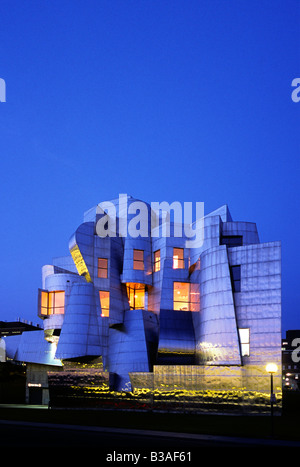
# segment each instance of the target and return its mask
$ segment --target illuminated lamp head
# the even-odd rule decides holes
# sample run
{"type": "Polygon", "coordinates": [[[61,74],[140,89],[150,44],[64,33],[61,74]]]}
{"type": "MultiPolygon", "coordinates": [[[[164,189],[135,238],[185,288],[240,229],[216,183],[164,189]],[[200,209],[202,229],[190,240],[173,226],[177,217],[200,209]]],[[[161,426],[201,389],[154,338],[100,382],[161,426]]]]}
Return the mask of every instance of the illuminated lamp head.
{"type": "Polygon", "coordinates": [[[278,368],[276,364],[274,363],[268,363],[266,366],[266,371],[271,374],[273,374],[277,372],[278,370],[278,368]]]}

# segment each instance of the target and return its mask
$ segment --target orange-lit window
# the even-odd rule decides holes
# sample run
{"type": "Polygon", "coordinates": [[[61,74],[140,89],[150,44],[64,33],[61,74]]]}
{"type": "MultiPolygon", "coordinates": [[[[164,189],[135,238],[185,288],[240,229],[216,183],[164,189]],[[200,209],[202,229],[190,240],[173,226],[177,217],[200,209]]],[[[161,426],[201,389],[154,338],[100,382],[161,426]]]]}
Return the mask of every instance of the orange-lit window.
{"type": "Polygon", "coordinates": [[[195,312],[200,311],[200,284],[198,283],[191,283],[190,286],[190,311],[195,312]]]}
{"type": "Polygon", "coordinates": [[[107,278],[108,276],[108,260],[105,258],[98,258],[98,278],[107,278]]]}
{"type": "Polygon", "coordinates": [[[54,304],[54,293],[52,292],[48,292],[48,310],[47,314],[53,314],[54,304]]]}
{"type": "Polygon", "coordinates": [[[158,250],[154,252],[154,272],[160,271],[160,250],[158,250]]]}
{"type": "Polygon", "coordinates": [[[178,310],[189,311],[190,309],[190,285],[189,283],[179,282],[174,282],[173,287],[173,306],[174,310],[178,310]]]}
{"type": "Polygon", "coordinates": [[[182,248],[173,248],[173,269],[180,269],[184,268],[184,249],[182,248]]]}
{"type": "Polygon", "coordinates": [[[44,291],[41,291],[40,294],[40,314],[43,315],[47,315],[48,313],[48,292],[44,291]]]}
{"type": "Polygon", "coordinates": [[[144,270],[144,251],[142,250],[133,249],[133,269],[136,270],[144,270]]]}
{"type": "Polygon", "coordinates": [[[145,285],[143,284],[129,283],[127,285],[127,291],[130,309],[144,309],[145,305],[145,285]]]}
{"type": "Polygon", "coordinates": [[[54,294],[54,299],[53,314],[62,314],[64,313],[65,297],[65,292],[63,291],[58,291],[56,292],[50,292],[49,295],[54,294]]]}
{"type": "Polygon", "coordinates": [[[104,317],[108,317],[109,315],[109,309],[110,297],[110,293],[107,291],[99,291],[100,300],[101,308],[101,316],[104,317]]]}
{"type": "Polygon", "coordinates": [[[45,316],[55,314],[64,314],[65,304],[65,291],[50,291],[52,292],[44,291],[40,291],[40,308],[39,313],[41,316],[45,316]]]}

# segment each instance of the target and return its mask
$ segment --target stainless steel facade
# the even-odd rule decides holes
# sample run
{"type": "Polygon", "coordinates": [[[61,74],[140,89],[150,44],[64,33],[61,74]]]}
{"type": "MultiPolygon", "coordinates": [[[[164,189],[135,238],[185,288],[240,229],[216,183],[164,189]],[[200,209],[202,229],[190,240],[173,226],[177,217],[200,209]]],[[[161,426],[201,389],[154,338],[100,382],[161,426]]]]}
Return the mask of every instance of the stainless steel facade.
{"type": "MultiPolygon", "coordinates": [[[[98,212],[96,207],[85,213],[83,221],[69,241],[70,256],[54,258],[52,265],[43,266],[42,286],[39,292],[39,316],[43,319],[45,340],[51,346],[56,345],[54,358],[65,364],[70,361],[89,362],[101,358],[104,372],[110,374],[110,391],[139,391],[143,389],[164,393],[175,390],[186,391],[203,399],[206,392],[239,391],[248,402],[257,394],[269,394],[269,376],[264,368],[268,362],[277,363],[278,369],[274,384],[277,395],[281,393],[281,245],[279,241],[260,243],[255,223],[233,221],[226,205],[203,217],[204,241],[198,247],[186,248],[186,237],[151,236],[150,229],[138,237],[107,236],[101,238],[97,233],[98,212]],[[64,295],[52,295],[59,291],[64,295]]],[[[119,200],[111,200],[120,214],[119,200]]],[[[135,202],[135,198],[127,197],[128,206],[135,202]]],[[[128,215],[127,224],[134,217],[128,215]]]]}

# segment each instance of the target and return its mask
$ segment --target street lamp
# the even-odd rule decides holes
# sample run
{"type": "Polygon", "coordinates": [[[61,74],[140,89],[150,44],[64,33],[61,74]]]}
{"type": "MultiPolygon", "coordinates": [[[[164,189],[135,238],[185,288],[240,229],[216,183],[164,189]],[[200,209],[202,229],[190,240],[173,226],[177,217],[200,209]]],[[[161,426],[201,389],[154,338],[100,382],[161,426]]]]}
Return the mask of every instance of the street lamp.
{"type": "Polygon", "coordinates": [[[276,400],[275,394],[273,392],[273,374],[275,374],[278,370],[278,368],[276,364],[274,363],[270,363],[266,365],[266,371],[270,374],[271,380],[270,400],[271,406],[271,434],[273,438],[273,404],[276,400]]]}

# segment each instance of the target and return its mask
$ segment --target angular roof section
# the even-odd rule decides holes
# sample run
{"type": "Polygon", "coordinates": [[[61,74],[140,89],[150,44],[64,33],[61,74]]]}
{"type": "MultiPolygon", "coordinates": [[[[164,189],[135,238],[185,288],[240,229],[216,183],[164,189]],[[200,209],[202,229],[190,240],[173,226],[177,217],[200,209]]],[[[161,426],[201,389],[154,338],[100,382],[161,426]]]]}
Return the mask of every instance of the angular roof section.
{"type": "Polygon", "coordinates": [[[233,221],[232,217],[229,210],[228,205],[224,204],[226,205],[224,205],[209,213],[204,216],[206,217],[219,215],[221,218],[222,222],[229,222],[233,221]]]}
{"type": "Polygon", "coordinates": [[[45,340],[43,331],[29,331],[17,336],[9,336],[4,338],[6,346],[6,356],[20,362],[27,362],[47,365],[62,366],[61,361],[55,358],[55,354],[56,346],[53,344],[45,340]]]}

